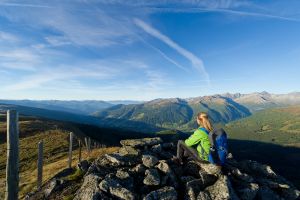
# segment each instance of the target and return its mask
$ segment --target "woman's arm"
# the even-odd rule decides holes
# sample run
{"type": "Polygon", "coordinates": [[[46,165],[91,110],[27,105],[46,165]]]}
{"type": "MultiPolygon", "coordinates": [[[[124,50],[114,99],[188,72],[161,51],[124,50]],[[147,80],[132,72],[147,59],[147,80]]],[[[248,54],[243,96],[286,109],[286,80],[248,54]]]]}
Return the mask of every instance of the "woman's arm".
{"type": "Polygon", "coordinates": [[[199,143],[201,140],[203,136],[203,135],[200,130],[197,129],[189,138],[185,140],[185,144],[190,147],[191,146],[192,146],[199,143]]]}

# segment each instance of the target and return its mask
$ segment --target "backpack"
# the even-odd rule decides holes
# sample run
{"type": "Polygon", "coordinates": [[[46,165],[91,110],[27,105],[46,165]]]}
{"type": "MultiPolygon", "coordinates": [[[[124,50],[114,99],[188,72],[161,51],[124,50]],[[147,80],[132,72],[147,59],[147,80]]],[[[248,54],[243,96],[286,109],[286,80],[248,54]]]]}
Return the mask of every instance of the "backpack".
{"type": "Polygon", "coordinates": [[[201,130],[202,130],[208,135],[210,143],[210,151],[208,157],[208,161],[211,163],[219,165],[223,165],[225,163],[228,152],[227,134],[226,133],[221,127],[221,129],[217,129],[210,132],[208,132],[205,128],[201,128],[201,130]]]}

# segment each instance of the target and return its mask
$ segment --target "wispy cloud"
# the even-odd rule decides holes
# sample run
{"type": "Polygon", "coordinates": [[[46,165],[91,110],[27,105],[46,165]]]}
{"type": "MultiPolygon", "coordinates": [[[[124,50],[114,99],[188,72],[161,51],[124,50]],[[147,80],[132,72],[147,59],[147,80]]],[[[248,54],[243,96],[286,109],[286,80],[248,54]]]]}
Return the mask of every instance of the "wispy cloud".
{"type": "Polygon", "coordinates": [[[14,35],[13,34],[2,31],[0,31],[0,42],[15,42],[19,41],[18,37],[17,37],[14,35]]]}
{"type": "Polygon", "coordinates": [[[222,13],[225,14],[234,15],[247,17],[252,17],[267,18],[281,20],[289,21],[300,22],[300,19],[296,18],[283,16],[270,14],[266,13],[253,12],[248,11],[236,10],[224,8],[208,8],[194,7],[192,8],[152,8],[150,9],[154,12],[176,12],[181,13],[179,12],[185,13],[189,13],[208,12],[222,13]]]}
{"type": "Polygon", "coordinates": [[[54,8],[52,7],[47,5],[37,4],[20,3],[16,3],[4,2],[0,2],[0,6],[15,7],[23,7],[38,8],[54,8]]]}
{"type": "Polygon", "coordinates": [[[61,66],[57,68],[52,68],[50,67],[46,69],[41,70],[36,73],[31,75],[25,76],[20,80],[15,83],[8,86],[5,89],[9,91],[28,90],[28,89],[37,88],[47,84],[51,85],[51,83],[57,81],[70,80],[78,78],[101,79],[113,78],[116,74],[116,70],[110,68],[105,66],[99,66],[96,64],[81,64],[85,67],[81,67],[61,66]],[[72,73],[69,72],[72,71],[72,73]]]}
{"type": "Polygon", "coordinates": [[[209,77],[208,73],[207,73],[202,60],[195,55],[189,51],[185,49],[176,43],[168,37],[160,32],[156,29],[147,24],[141,20],[136,18],[137,19],[134,19],[135,24],[141,28],[146,32],[154,37],[155,37],[163,42],[175,50],[181,55],[183,56],[191,62],[193,67],[200,72],[203,76],[205,80],[209,82],[209,77]]]}
{"type": "Polygon", "coordinates": [[[177,62],[173,59],[168,56],[158,48],[154,46],[145,40],[143,38],[139,37],[140,40],[149,47],[154,50],[164,58],[168,61],[173,64],[180,69],[181,69],[187,72],[189,71],[188,69],[177,62]]]}

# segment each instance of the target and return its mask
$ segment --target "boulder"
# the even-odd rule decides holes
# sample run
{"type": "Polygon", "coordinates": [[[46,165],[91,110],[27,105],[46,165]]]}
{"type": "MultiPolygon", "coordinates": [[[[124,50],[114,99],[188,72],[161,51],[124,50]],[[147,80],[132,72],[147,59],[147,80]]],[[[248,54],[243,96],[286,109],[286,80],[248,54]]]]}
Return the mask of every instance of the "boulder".
{"type": "Polygon", "coordinates": [[[172,143],[163,143],[162,146],[163,149],[168,150],[172,149],[176,146],[172,143]]]}
{"type": "Polygon", "coordinates": [[[259,177],[273,178],[277,178],[277,177],[276,173],[272,170],[270,166],[261,164],[255,161],[249,160],[243,160],[245,161],[241,161],[240,164],[241,169],[250,174],[253,174],[259,177]]]}
{"type": "Polygon", "coordinates": [[[98,185],[100,180],[99,176],[92,174],[85,176],[84,179],[83,183],[81,187],[76,193],[74,200],[84,200],[88,199],[93,200],[99,199],[98,198],[100,194],[99,193],[98,185]]]}
{"type": "Polygon", "coordinates": [[[227,176],[223,175],[221,175],[214,185],[210,186],[205,189],[210,195],[211,199],[218,200],[237,200],[239,199],[235,193],[235,192],[227,176]]]}
{"type": "Polygon", "coordinates": [[[51,194],[51,193],[55,191],[61,183],[61,180],[59,179],[54,178],[54,179],[50,181],[47,187],[44,192],[45,199],[46,198],[48,198],[51,194]]]}
{"type": "Polygon", "coordinates": [[[253,177],[252,177],[245,173],[242,173],[238,168],[232,167],[234,168],[230,168],[232,169],[230,170],[233,175],[234,176],[238,179],[239,179],[246,182],[250,183],[254,181],[253,177]]]}
{"type": "Polygon", "coordinates": [[[199,193],[203,188],[202,181],[200,179],[196,179],[191,181],[190,181],[186,183],[186,199],[189,200],[196,200],[197,197],[199,193]]]}
{"type": "Polygon", "coordinates": [[[119,169],[118,171],[117,169],[116,177],[118,177],[120,179],[126,179],[130,177],[129,173],[125,170],[123,169],[119,169]]]}
{"type": "Polygon", "coordinates": [[[144,184],[147,185],[159,185],[160,183],[160,176],[157,170],[158,169],[148,169],[145,171],[145,175],[146,175],[143,181],[144,184]]]}
{"type": "Polygon", "coordinates": [[[123,185],[126,189],[131,190],[132,190],[134,186],[134,181],[133,177],[131,177],[128,171],[124,169],[119,169],[116,174],[116,176],[122,186],[123,185]]]}
{"type": "Polygon", "coordinates": [[[120,148],[118,152],[119,152],[119,154],[123,156],[126,155],[140,155],[140,150],[134,148],[130,146],[124,146],[120,148]]]}
{"type": "Polygon", "coordinates": [[[146,167],[142,164],[137,164],[134,168],[130,169],[131,172],[139,174],[144,174],[146,170],[146,167]]]}
{"type": "Polygon", "coordinates": [[[105,154],[106,159],[114,166],[130,166],[134,165],[138,163],[138,156],[132,155],[122,155],[118,153],[113,153],[111,154],[105,154]]]}
{"type": "Polygon", "coordinates": [[[117,198],[127,200],[132,200],[136,199],[135,195],[132,192],[125,188],[120,184],[119,184],[117,180],[110,178],[106,178],[100,182],[99,187],[102,191],[106,192],[117,198]]]}
{"type": "Polygon", "coordinates": [[[199,162],[199,164],[202,170],[204,170],[206,173],[216,175],[220,175],[222,174],[221,167],[213,164],[201,162],[199,162]]]}
{"type": "Polygon", "coordinates": [[[208,192],[206,191],[200,191],[199,196],[198,194],[197,200],[212,200],[208,192]]]}
{"type": "Polygon", "coordinates": [[[162,145],[161,144],[157,144],[157,145],[152,146],[151,150],[155,153],[158,153],[162,151],[162,145]]]}
{"type": "Polygon", "coordinates": [[[123,146],[140,147],[151,146],[155,145],[160,144],[163,142],[161,138],[157,137],[153,138],[150,138],[136,139],[121,140],[120,143],[123,146]]]}
{"type": "Polygon", "coordinates": [[[199,164],[195,161],[188,161],[184,166],[183,171],[184,175],[188,175],[193,176],[197,178],[199,178],[199,172],[201,168],[200,168],[199,164]]]}
{"type": "Polygon", "coordinates": [[[160,170],[161,171],[166,174],[171,173],[172,173],[172,169],[171,168],[167,162],[168,161],[162,160],[160,160],[158,164],[157,163],[156,168],[160,170]]]}
{"type": "Polygon", "coordinates": [[[240,187],[236,189],[236,193],[237,193],[241,200],[253,200],[256,196],[259,189],[259,185],[255,183],[248,183],[244,184],[240,184],[243,186],[240,186],[240,187]]]}
{"type": "Polygon", "coordinates": [[[159,161],[155,156],[149,155],[143,155],[142,158],[143,165],[149,168],[151,168],[155,166],[158,162],[159,161]]]}
{"type": "Polygon", "coordinates": [[[202,181],[203,189],[207,187],[208,186],[213,185],[218,179],[217,175],[209,174],[201,170],[199,172],[200,180],[202,181]]]}
{"type": "Polygon", "coordinates": [[[272,190],[266,186],[263,186],[259,188],[257,195],[257,199],[264,200],[280,200],[281,198],[272,190]]]}
{"type": "Polygon", "coordinates": [[[190,181],[197,179],[196,178],[192,176],[182,176],[180,179],[183,184],[185,184],[190,181]]]}
{"type": "Polygon", "coordinates": [[[147,195],[145,196],[143,200],[177,200],[177,194],[176,190],[172,187],[170,187],[166,186],[162,188],[151,192],[147,195]]]}

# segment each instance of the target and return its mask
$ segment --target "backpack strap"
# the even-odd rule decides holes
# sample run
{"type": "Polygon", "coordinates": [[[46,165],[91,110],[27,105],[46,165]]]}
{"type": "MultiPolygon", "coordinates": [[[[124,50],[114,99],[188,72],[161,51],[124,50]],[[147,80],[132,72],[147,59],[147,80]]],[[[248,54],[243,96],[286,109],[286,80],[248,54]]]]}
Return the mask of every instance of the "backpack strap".
{"type": "Polygon", "coordinates": [[[214,133],[213,135],[213,131],[209,132],[208,133],[208,129],[207,131],[204,127],[203,127],[199,128],[199,129],[205,132],[208,136],[211,148],[214,148],[215,144],[215,139],[216,137],[214,133]]]}

